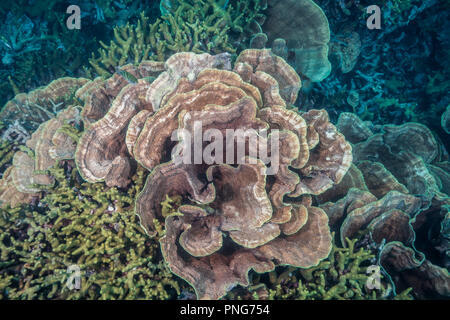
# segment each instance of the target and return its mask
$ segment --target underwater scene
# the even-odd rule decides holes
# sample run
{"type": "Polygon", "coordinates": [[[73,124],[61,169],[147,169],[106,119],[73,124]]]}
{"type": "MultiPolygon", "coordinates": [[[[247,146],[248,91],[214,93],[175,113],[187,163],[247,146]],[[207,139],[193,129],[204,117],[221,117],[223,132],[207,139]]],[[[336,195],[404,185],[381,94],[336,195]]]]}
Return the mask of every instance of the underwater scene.
{"type": "Polygon", "coordinates": [[[450,23],[450,0],[1,0],[0,9],[0,300],[448,300],[450,296],[450,23]]]}

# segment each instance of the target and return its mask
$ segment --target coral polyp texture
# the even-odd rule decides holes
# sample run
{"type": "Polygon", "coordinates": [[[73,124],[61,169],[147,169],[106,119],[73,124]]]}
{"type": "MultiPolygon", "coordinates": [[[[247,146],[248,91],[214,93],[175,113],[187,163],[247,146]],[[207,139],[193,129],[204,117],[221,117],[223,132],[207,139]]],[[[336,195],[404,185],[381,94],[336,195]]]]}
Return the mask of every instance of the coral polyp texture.
{"type": "Polygon", "coordinates": [[[143,62],[132,71],[137,81],[125,85],[109,104],[109,109],[104,111],[105,103],[87,105],[94,114],[105,114],[102,118],[87,127],[78,144],[75,160],[82,176],[91,182],[104,181],[111,186],[126,187],[136,162],[150,171],[146,184],[136,201],[136,212],[149,235],[155,236],[160,222],[164,224],[166,232],[160,241],[164,257],[172,271],[192,284],[200,299],[216,299],[225,295],[230,288],[237,284],[248,286],[248,273],[250,269],[263,273],[274,269],[275,265],[288,265],[305,268],[316,265],[330,253],[331,242],[327,215],[312,204],[308,195],[321,193],[342,180],[352,161],[351,146],[330,122],[325,110],[312,110],[303,114],[287,109],[287,105],[294,104],[302,81],[293,68],[269,49],[251,49],[241,52],[233,67],[228,53],[215,55],[186,52],[173,55],[164,63],[164,71],[151,83],[141,79],[147,75],[141,73],[145,66],[161,66],[155,62],[143,62]],[[177,213],[165,217],[161,204],[168,197],[182,197],[177,213]],[[213,145],[207,145],[206,141],[200,142],[200,154],[189,137],[198,138],[198,130],[214,134],[213,145]],[[291,199],[305,197],[300,203],[291,199]],[[242,151],[238,150],[243,141],[242,151]]]}

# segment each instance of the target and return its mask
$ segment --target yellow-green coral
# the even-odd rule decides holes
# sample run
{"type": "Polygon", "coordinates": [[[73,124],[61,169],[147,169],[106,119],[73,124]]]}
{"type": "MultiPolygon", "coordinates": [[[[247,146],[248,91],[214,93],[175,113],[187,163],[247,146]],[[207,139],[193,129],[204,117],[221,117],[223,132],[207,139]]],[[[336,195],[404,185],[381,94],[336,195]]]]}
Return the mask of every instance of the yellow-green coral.
{"type": "MultiPolygon", "coordinates": [[[[375,256],[371,251],[363,248],[356,250],[355,245],[357,239],[351,240],[347,238],[347,248],[342,248],[338,247],[334,244],[329,256],[327,259],[321,261],[317,266],[306,269],[302,269],[290,267],[278,268],[274,271],[268,274],[268,279],[263,279],[264,276],[256,275],[253,279],[253,283],[246,294],[236,295],[236,292],[229,293],[228,298],[237,299],[249,298],[260,299],[261,290],[263,291],[266,299],[281,299],[310,300],[353,299],[357,300],[368,299],[385,299],[389,297],[390,289],[381,276],[381,288],[370,290],[366,288],[366,283],[370,275],[367,271],[367,267],[373,264],[371,261],[375,256]]],[[[409,293],[412,289],[408,289],[396,296],[395,299],[412,299],[409,293]]]]}
{"type": "Polygon", "coordinates": [[[140,227],[138,219],[133,210],[134,197],[142,185],[145,177],[144,170],[140,169],[133,178],[133,186],[124,192],[114,188],[108,188],[102,183],[93,184],[79,183],[76,171],[60,168],[51,170],[58,183],[57,187],[43,199],[42,203],[45,207],[32,209],[24,207],[0,211],[0,298],[17,299],[164,299],[176,297],[184,285],[174,278],[162,262],[157,242],[150,239],[140,227]],[[68,268],[74,265],[80,270],[81,286],[79,290],[71,289],[67,286],[72,274],[68,268]]]}
{"type": "Polygon", "coordinates": [[[18,146],[18,144],[14,142],[6,140],[0,139],[0,173],[3,173],[8,165],[12,162],[12,159],[16,150],[18,146]]]}
{"type": "Polygon", "coordinates": [[[176,214],[177,210],[177,208],[181,205],[182,197],[177,195],[172,197],[167,196],[166,194],[166,198],[162,203],[161,201],[162,211],[162,216],[165,218],[172,215],[176,214]]]}
{"type": "Polygon", "coordinates": [[[173,14],[178,12],[183,13],[184,17],[192,21],[196,14],[197,13],[209,24],[213,25],[218,23],[225,23],[233,31],[239,33],[243,33],[246,29],[250,28],[253,22],[264,18],[264,15],[260,12],[266,8],[266,1],[258,0],[173,0],[161,1],[161,6],[166,8],[163,10],[163,16],[171,13],[173,14]],[[170,8],[166,7],[165,3],[170,3],[170,8]]]}
{"type": "Polygon", "coordinates": [[[114,28],[114,38],[109,45],[99,42],[102,47],[99,51],[100,56],[96,58],[94,53],[89,61],[95,72],[102,76],[108,76],[115,71],[116,67],[129,63],[137,64],[144,60],[148,59],[164,61],[166,57],[176,52],[187,51],[204,52],[200,48],[202,40],[211,39],[215,36],[217,40],[207,44],[209,51],[233,51],[224,32],[220,32],[218,29],[207,31],[202,23],[198,22],[191,24],[185,21],[180,15],[163,17],[162,20],[158,19],[155,23],[149,25],[148,18],[142,14],[136,26],[132,25],[128,23],[124,26],[114,28]]]}
{"type": "Polygon", "coordinates": [[[172,10],[150,25],[149,18],[142,13],[136,25],[132,25],[128,23],[124,26],[114,27],[114,39],[108,45],[100,41],[99,57],[93,54],[89,62],[96,73],[102,76],[109,76],[118,67],[128,63],[137,64],[146,59],[163,61],[169,56],[177,52],[189,51],[197,53],[207,52],[214,54],[224,52],[235,53],[235,45],[242,42],[242,35],[253,21],[260,18],[262,7],[259,0],[245,1],[234,1],[236,5],[230,5],[225,9],[218,5],[218,0],[193,0],[189,1],[176,1],[172,10]]]}

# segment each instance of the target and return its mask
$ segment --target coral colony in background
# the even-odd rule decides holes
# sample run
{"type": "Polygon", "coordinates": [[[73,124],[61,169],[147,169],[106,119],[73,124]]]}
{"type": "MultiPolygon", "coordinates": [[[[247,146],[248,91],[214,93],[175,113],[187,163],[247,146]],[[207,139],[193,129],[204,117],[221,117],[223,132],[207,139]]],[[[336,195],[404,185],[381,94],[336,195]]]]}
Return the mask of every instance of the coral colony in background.
{"type": "Polygon", "coordinates": [[[450,1],[412,0],[225,0],[97,1],[1,1],[0,62],[0,175],[0,298],[5,299],[448,299],[450,295],[450,167],[448,154],[450,126],[450,1]]]}

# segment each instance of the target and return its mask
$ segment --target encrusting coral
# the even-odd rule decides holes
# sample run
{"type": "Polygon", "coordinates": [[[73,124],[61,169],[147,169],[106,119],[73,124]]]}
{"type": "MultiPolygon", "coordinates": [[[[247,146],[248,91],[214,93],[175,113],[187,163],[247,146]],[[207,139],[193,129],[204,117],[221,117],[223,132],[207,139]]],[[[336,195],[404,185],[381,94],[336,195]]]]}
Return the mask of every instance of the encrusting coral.
{"type": "Polygon", "coordinates": [[[154,61],[143,61],[136,67],[129,65],[124,66],[120,70],[107,80],[97,78],[78,90],[76,94],[84,103],[82,118],[86,129],[78,145],[76,154],[77,164],[83,177],[88,181],[93,182],[105,179],[108,186],[120,186],[125,187],[129,182],[131,168],[125,138],[128,124],[133,116],[143,109],[152,109],[151,103],[144,101],[144,92],[151,83],[146,78],[155,76],[164,70],[164,64],[154,61]],[[98,153],[99,149],[103,149],[103,153],[98,153]],[[111,139],[116,143],[111,146],[111,139]],[[129,81],[130,76],[135,80],[129,81]]]}
{"type": "Polygon", "coordinates": [[[336,57],[338,61],[342,73],[347,73],[351,71],[354,67],[360,54],[361,50],[361,42],[359,34],[355,32],[344,32],[341,34],[336,35],[335,39],[331,42],[330,47],[330,55],[336,57]]]}
{"type": "Polygon", "coordinates": [[[398,286],[404,287],[407,286],[412,287],[416,296],[421,299],[447,299],[450,295],[450,275],[447,269],[434,264],[422,256],[416,257],[416,252],[412,249],[404,245],[402,242],[395,241],[389,243],[384,247],[380,257],[381,263],[390,275],[394,275],[398,286]]]}
{"type": "MultiPolygon", "coordinates": [[[[331,229],[339,233],[341,245],[346,245],[345,239],[352,237],[358,240],[359,245],[378,248],[377,256],[378,260],[377,265],[382,266],[388,280],[391,281],[394,295],[407,288],[412,288],[415,298],[441,298],[450,296],[450,277],[447,270],[439,265],[443,262],[448,254],[448,244],[445,239],[437,240],[432,227],[426,225],[435,220],[443,221],[442,213],[438,215],[436,208],[421,209],[422,202],[420,198],[393,190],[378,199],[368,191],[364,191],[354,188],[350,188],[346,196],[336,202],[327,202],[319,206],[329,215],[331,229]],[[424,239],[416,240],[419,234],[424,232],[433,237],[435,243],[424,247],[424,239]],[[444,259],[436,259],[436,254],[439,249],[444,252],[439,253],[444,259]],[[428,256],[432,261],[426,258],[431,251],[432,256],[428,256]]],[[[447,208],[443,213],[448,212],[448,200],[446,205],[440,205],[447,208]]]]}
{"type": "Polygon", "coordinates": [[[126,85],[140,81],[148,82],[152,82],[156,76],[164,70],[164,62],[144,61],[135,66],[128,64],[116,69],[116,72],[110,77],[106,78],[98,77],[93,80],[86,83],[75,92],[75,96],[83,103],[82,118],[85,128],[91,127],[90,125],[103,117],[111,107],[112,102],[115,98],[126,85]]]}
{"type": "Polygon", "coordinates": [[[188,53],[176,53],[165,62],[165,70],[152,82],[138,80],[125,86],[111,103],[104,117],[89,126],[79,141],[75,158],[80,174],[91,182],[106,180],[109,186],[126,186],[136,161],[150,172],[145,186],[136,201],[136,210],[146,231],[154,237],[162,221],[166,231],[160,241],[164,259],[172,271],[189,282],[194,288],[198,297],[204,299],[219,299],[235,284],[248,285],[248,272],[251,268],[261,273],[272,270],[276,265],[313,266],[328,255],[331,248],[331,238],[328,228],[328,220],[322,210],[312,205],[309,194],[320,194],[342,179],[351,164],[351,147],[329,121],[325,110],[313,110],[303,114],[286,109],[287,105],[294,103],[301,85],[300,77],[285,61],[268,50],[244,50],[237,59],[233,70],[228,53],[216,55],[188,53]],[[196,159],[193,142],[186,137],[195,135],[199,122],[202,132],[215,129],[215,148],[203,159],[196,159]],[[182,201],[177,214],[164,217],[161,204],[168,197],[181,196],[182,201]],[[230,153],[241,139],[246,145],[243,152],[230,153]],[[287,201],[284,195],[294,198],[303,196],[302,201],[296,204],[287,201]],[[223,140],[230,128],[237,134],[229,141],[223,140]],[[178,143],[173,140],[173,132],[178,132],[178,143]],[[256,144],[245,143],[254,138],[258,139],[256,144]]]}

